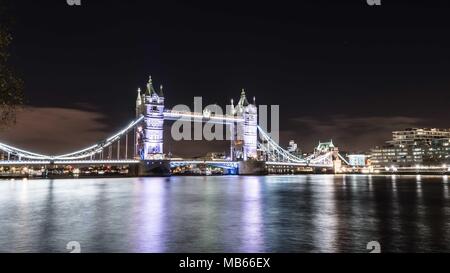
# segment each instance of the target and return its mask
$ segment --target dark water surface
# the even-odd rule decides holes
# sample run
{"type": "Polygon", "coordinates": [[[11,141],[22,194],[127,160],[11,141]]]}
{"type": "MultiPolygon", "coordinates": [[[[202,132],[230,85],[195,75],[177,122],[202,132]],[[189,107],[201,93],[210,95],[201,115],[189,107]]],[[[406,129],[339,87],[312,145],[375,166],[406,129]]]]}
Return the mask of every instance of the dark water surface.
{"type": "Polygon", "coordinates": [[[304,175],[298,176],[235,177],[189,177],[56,180],[0,181],[0,252],[68,252],[65,245],[70,241],[79,241],[82,252],[368,252],[365,247],[369,241],[379,241],[383,252],[420,252],[439,251],[450,252],[450,216],[449,181],[447,176],[414,176],[304,175]]]}

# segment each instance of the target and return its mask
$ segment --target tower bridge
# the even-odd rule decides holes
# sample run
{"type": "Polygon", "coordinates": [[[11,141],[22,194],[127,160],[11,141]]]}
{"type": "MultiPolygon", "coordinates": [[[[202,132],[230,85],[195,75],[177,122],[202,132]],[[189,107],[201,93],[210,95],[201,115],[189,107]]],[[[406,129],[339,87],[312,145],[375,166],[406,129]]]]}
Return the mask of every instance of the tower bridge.
{"type": "Polygon", "coordinates": [[[321,143],[310,156],[302,158],[290,153],[273,140],[265,130],[258,125],[258,113],[255,99],[250,104],[243,89],[240,98],[235,106],[231,100],[231,113],[223,114],[216,114],[205,111],[203,113],[165,109],[165,101],[162,86],[156,91],[150,78],[143,93],[139,88],[137,93],[135,119],[117,133],[86,148],[66,154],[56,155],[46,155],[32,152],[6,144],[0,142],[0,168],[41,166],[46,169],[55,166],[99,166],[103,165],[114,166],[128,166],[133,174],[141,176],[162,175],[170,175],[171,168],[189,165],[206,165],[234,171],[229,173],[248,174],[259,174],[292,172],[300,169],[314,171],[336,171],[345,159],[339,155],[338,149],[332,143],[321,143]],[[189,122],[204,122],[226,125],[230,135],[230,156],[225,160],[208,160],[174,159],[164,153],[164,143],[163,134],[165,120],[189,122]]]}

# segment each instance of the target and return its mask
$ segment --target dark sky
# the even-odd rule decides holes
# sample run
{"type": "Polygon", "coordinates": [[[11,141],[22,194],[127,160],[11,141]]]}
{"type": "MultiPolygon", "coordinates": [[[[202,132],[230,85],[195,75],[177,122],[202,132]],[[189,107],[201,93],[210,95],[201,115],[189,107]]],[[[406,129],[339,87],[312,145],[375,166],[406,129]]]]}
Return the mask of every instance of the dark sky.
{"type": "MultiPolygon", "coordinates": [[[[250,97],[256,96],[258,104],[279,104],[281,111],[281,133],[283,146],[292,137],[307,151],[318,141],[331,138],[344,149],[354,151],[365,150],[386,140],[392,130],[410,126],[449,127],[450,73],[450,6],[443,1],[383,1],[381,6],[368,6],[366,0],[302,1],[107,1],[81,0],[82,6],[69,7],[64,0],[40,1],[10,0],[9,13],[14,20],[11,64],[24,81],[27,103],[34,114],[22,113],[17,127],[1,134],[10,143],[34,148],[41,151],[49,151],[54,141],[60,143],[62,150],[91,144],[91,140],[108,135],[126,124],[133,118],[136,89],[144,86],[150,73],[157,85],[164,84],[167,108],[181,103],[192,105],[194,96],[202,96],[205,102],[223,105],[233,98],[237,99],[241,88],[245,88],[250,97]],[[58,132],[49,137],[46,132],[58,132]],[[49,119],[49,113],[57,116],[49,119]]],[[[197,152],[201,144],[191,144],[197,152]]]]}

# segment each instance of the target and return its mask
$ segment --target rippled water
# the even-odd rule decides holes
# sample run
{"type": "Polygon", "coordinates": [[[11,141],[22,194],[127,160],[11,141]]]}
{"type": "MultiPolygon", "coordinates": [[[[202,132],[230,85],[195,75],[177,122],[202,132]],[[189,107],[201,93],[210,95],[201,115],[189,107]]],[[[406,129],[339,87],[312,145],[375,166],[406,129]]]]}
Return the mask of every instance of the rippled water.
{"type": "Polygon", "coordinates": [[[450,218],[449,179],[445,176],[362,176],[304,175],[294,176],[241,177],[237,176],[211,177],[131,178],[105,179],[5,181],[0,181],[0,252],[68,252],[65,245],[70,241],[79,241],[82,252],[368,252],[365,247],[369,241],[379,241],[384,252],[407,252],[450,251],[450,218]]]}

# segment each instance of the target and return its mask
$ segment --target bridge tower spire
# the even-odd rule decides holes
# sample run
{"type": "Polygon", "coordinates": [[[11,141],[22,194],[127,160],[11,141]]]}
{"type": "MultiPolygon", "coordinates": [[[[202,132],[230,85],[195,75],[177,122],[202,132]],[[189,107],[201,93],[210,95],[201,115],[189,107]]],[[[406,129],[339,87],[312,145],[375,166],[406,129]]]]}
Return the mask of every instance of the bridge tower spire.
{"type": "Polygon", "coordinates": [[[142,109],[143,103],[141,94],[141,90],[139,87],[137,91],[136,108],[136,118],[138,118],[142,113],[142,109]]]}

